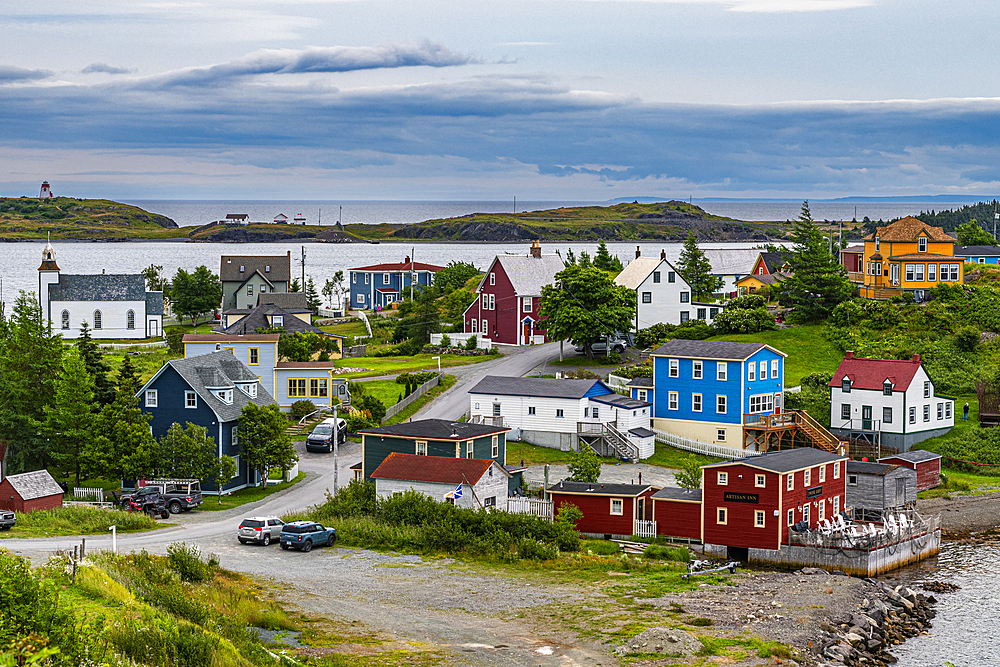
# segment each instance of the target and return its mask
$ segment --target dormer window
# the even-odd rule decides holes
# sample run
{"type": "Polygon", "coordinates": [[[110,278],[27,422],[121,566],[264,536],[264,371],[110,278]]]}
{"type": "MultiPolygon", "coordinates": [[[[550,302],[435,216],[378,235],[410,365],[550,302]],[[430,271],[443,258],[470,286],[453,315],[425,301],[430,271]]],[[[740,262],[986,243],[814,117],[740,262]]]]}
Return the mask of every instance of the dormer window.
{"type": "Polygon", "coordinates": [[[244,384],[239,384],[238,387],[247,395],[252,398],[255,398],[257,395],[257,383],[246,383],[244,384]]]}
{"type": "Polygon", "coordinates": [[[226,404],[232,404],[233,400],[233,389],[224,389],[215,391],[216,396],[226,404]]]}
{"type": "Polygon", "coordinates": [[[876,251],[880,251],[880,240],[878,236],[875,236],[875,249],[876,251]]]}
{"type": "Polygon", "coordinates": [[[892,382],[888,379],[886,379],[883,384],[883,394],[887,396],[892,396],[893,386],[892,382]]]}
{"type": "Polygon", "coordinates": [[[918,238],[918,252],[927,252],[927,237],[922,236],[918,238]]]}
{"type": "Polygon", "coordinates": [[[850,393],[851,389],[851,382],[850,378],[845,376],[842,381],[842,391],[845,393],[850,393]]]}
{"type": "Polygon", "coordinates": [[[283,316],[276,315],[272,317],[272,327],[278,328],[283,326],[283,316]]]}

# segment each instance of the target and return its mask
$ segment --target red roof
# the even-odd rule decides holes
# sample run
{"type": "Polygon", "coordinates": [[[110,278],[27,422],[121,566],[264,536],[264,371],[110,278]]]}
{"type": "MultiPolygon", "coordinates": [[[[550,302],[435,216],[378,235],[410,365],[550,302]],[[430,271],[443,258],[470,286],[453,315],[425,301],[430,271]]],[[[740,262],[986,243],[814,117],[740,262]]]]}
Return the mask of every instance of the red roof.
{"type": "Polygon", "coordinates": [[[382,293],[398,293],[399,291],[400,290],[388,288],[376,288],[376,291],[382,293]]]}
{"type": "Polygon", "coordinates": [[[244,335],[222,334],[184,334],[182,342],[253,342],[277,342],[279,338],[279,334],[248,334],[244,335]]]}
{"type": "Polygon", "coordinates": [[[491,459],[476,459],[427,456],[393,452],[372,472],[371,477],[387,479],[444,483],[456,485],[462,483],[476,484],[495,461],[491,459]]]}
{"type": "Polygon", "coordinates": [[[921,367],[920,355],[915,355],[909,360],[892,360],[857,358],[849,351],[833,376],[828,386],[835,387],[841,386],[844,375],[848,376],[851,380],[852,389],[876,390],[881,392],[885,380],[889,379],[895,391],[906,391],[917,372],[921,367]]]}
{"type": "Polygon", "coordinates": [[[425,271],[436,272],[441,270],[446,267],[417,262],[401,262],[397,263],[386,263],[361,267],[352,268],[351,271],[395,272],[406,271],[425,271]]]}

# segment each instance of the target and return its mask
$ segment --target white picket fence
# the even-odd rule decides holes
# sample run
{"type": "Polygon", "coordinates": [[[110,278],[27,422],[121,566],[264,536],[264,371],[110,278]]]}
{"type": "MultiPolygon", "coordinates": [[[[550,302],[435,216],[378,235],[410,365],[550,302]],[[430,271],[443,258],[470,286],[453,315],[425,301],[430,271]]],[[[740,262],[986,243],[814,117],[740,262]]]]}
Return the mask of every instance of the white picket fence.
{"type": "Polygon", "coordinates": [[[440,346],[444,336],[447,335],[451,346],[460,346],[464,348],[470,338],[476,335],[477,341],[477,349],[487,350],[492,347],[492,339],[486,338],[474,333],[462,333],[454,332],[449,334],[435,333],[430,334],[430,345],[435,346],[440,346]]]}
{"type": "Polygon", "coordinates": [[[84,487],[75,487],[73,493],[74,498],[89,500],[99,503],[104,503],[104,492],[102,488],[84,487]]]}
{"type": "Polygon", "coordinates": [[[634,524],[634,535],[645,538],[655,538],[657,535],[657,525],[656,521],[650,520],[635,520],[634,524]]]}
{"type": "Polygon", "coordinates": [[[607,383],[610,388],[616,391],[626,391],[627,385],[630,381],[630,378],[609,374],[608,377],[607,383]]]}
{"type": "Polygon", "coordinates": [[[167,342],[164,340],[145,343],[98,343],[98,345],[101,349],[118,351],[123,350],[127,350],[135,348],[142,349],[155,349],[167,347],[167,342]]]}
{"type": "Polygon", "coordinates": [[[680,449],[710,456],[726,459],[742,458],[761,454],[755,451],[738,449],[683,437],[654,428],[656,441],[680,449]]]}
{"type": "Polygon", "coordinates": [[[547,520],[552,521],[554,517],[554,502],[550,500],[543,500],[530,498],[516,497],[508,497],[507,507],[507,511],[511,513],[526,514],[530,514],[541,517],[547,520]]]}

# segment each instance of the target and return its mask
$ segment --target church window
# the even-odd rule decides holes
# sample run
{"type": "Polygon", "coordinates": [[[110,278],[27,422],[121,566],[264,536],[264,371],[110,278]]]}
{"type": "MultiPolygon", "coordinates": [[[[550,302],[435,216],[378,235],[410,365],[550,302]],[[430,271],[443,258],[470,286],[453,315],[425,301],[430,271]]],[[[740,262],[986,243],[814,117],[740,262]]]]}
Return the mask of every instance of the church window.
{"type": "Polygon", "coordinates": [[[102,314],[100,310],[95,310],[93,315],[94,325],[94,330],[102,329],[102,314]]]}
{"type": "Polygon", "coordinates": [[[135,314],[133,310],[129,310],[126,315],[126,328],[131,330],[135,330],[135,314]]]}
{"type": "Polygon", "coordinates": [[[65,330],[70,328],[70,315],[68,310],[63,310],[61,314],[61,328],[65,330]]]}

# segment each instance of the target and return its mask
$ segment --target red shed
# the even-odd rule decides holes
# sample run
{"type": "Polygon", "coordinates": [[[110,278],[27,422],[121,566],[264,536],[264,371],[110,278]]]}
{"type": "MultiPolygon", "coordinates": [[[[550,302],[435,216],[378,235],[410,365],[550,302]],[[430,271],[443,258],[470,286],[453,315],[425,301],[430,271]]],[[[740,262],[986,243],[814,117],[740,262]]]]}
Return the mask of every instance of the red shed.
{"type": "Polygon", "coordinates": [[[898,454],[877,459],[879,463],[898,464],[915,470],[917,474],[917,492],[922,491],[939,486],[940,482],[941,456],[925,450],[912,450],[898,454]]]}
{"type": "Polygon", "coordinates": [[[841,261],[841,265],[849,272],[862,272],[864,265],[864,245],[856,245],[844,249],[840,251],[841,261]]]}
{"type": "Polygon", "coordinates": [[[799,448],[769,452],[762,455],[703,466],[702,540],[706,544],[722,545],[738,549],[756,548],[774,550],[789,542],[788,534],[791,526],[804,520],[812,529],[823,519],[828,519],[845,509],[846,483],[846,457],[812,448],[799,448]]]}
{"type": "Polygon", "coordinates": [[[576,505],[585,515],[577,524],[577,529],[582,533],[606,536],[619,536],[626,537],[635,533],[635,520],[651,520],[653,511],[651,498],[656,489],[649,485],[621,484],[606,484],[568,481],[564,480],[549,487],[548,492],[554,503],[553,509],[557,512],[563,504],[570,503],[576,505]]]}
{"type": "Polygon", "coordinates": [[[0,484],[0,509],[10,510],[21,513],[50,509],[62,506],[63,490],[55,481],[46,469],[8,476],[0,484]]]}
{"type": "Polygon", "coordinates": [[[666,487],[653,494],[653,518],[656,522],[657,534],[670,537],[701,541],[702,490],[673,487],[666,487]]]}

